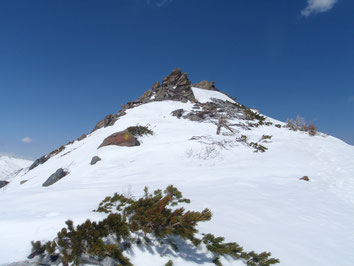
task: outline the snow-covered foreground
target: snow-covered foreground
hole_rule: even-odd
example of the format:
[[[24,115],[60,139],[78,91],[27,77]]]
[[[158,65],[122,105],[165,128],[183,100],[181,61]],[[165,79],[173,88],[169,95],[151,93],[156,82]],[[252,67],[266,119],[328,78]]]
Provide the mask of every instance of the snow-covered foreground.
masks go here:
[[[0,180],[6,180],[10,178],[13,173],[23,168],[29,167],[32,163],[31,161],[7,156],[0,156]]]
[[[97,130],[81,141],[76,141],[50,160],[27,173],[23,172],[11,183],[0,192],[0,264],[24,260],[30,253],[30,240],[52,240],[68,218],[77,224],[87,219],[102,219],[105,215],[92,212],[103,198],[114,193],[131,193],[140,197],[145,185],[152,190],[172,184],[193,202],[185,207],[194,210],[212,209],[213,220],[200,224],[199,231],[225,237],[226,241],[236,241],[248,251],[271,251],[273,256],[280,259],[281,265],[293,266],[334,265],[354,265],[354,148],[335,138],[323,135],[311,137],[307,134],[273,126],[264,126],[239,132],[256,141],[264,134],[273,136],[271,142],[264,144],[269,150],[264,153],[254,153],[252,149],[235,141],[235,136],[216,135],[216,126],[209,123],[200,123],[174,117],[169,114],[179,108],[192,110],[192,103],[166,101],[150,103],[131,109],[112,126]],[[137,147],[126,147],[110,146],[97,149],[106,136],[137,124],[150,126],[155,134],[140,139],[141,145]],[[176,258],[168,256],[161,258],[157,252],[136,249],[128,255],[134,265],[163,265],[171,258],[176,265],[194,265],[196,258]],[[67,168],[71,173],[50,187],[42,187],[43,182],[59,168]],[[228,141],[226,149],[192,140],[192,136],[206,136],[205,141]],[[96,155],[103,159],[95,165],[90,165],[91,158]],[[224,261],[224,265],[243,265],[240,261]],[[298,180],[305,175],[309,176],[310,182]],[[204,265],[213,265],[210,260]],[[19,183],[24,180],[29,180],[23,184]]]

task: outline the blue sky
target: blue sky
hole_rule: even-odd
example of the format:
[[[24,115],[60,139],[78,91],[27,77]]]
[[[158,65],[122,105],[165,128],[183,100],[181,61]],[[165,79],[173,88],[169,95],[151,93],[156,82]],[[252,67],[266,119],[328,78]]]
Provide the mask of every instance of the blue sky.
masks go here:
[[[264,114],[283,121],[301,115],[308,121],[313,121],[321,131],[338,137],[354,145],[354,22],[353,18],[354,0],[266,0],[66,0],[1,0],[0,8],[0,152],[30,158],[36,158],[88,132],[107,114],[117,112],[122,104],[135,99],[173,69],[179,67],[188,74],[193,83],[203,80],[214,80],[218,88],[237,98],[244,105],[257,108]]]

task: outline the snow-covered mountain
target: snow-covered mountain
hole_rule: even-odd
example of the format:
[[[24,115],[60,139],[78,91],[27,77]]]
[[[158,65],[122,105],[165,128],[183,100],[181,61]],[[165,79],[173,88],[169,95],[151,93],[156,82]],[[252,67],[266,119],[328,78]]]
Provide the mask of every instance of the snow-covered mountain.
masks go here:
[[[145,185],[154,190],[172,184],[184,193],[193,202],[185,207],[194,210],[212,209],[213,218],[210,222],[200,224],[199,229],[204,232],[211,232],[218,236],[225,236],[227,241],[236,241],[248,250],[271,251],[273,256],[280,259],[280,265],[292,266],[335,265],[354,265],[354,147],[336,138],[321,133],[311,136],[307,132],[290,130],[285,123],[262,115],[243,106],[215,88],[213,83],[203,82],[191,86],[187,75],[177,70],[163,79],[163,84],[157,83],[138,100],[125,105],[119,114],[109,115],[97,124],[93,132],[80,138],[37,160],[29,170],[23,170],[0,193],[0,265],[26,259],[30,252],[30,240],[52,240],[68,218],[79,224],[87,219],[98,220],[105,216],[92,211],[103,198],[116,192],[141,196]],[[126,254],[134,265],[164,265],[171,257],[175,265],[196,265],[195,261],[187,257],[167,255],[162,257],[156,252],[133,248],[133,252]],[[135,125],[148,126],[155,134],[138,138],[140,145],[131,147],[111,145],[98,148],[107,137]],[[44,182],[60,168],[67,174],[54,184],[44,187]],[[223,265],[244,265],[239,261],[222,259]],[[95,164],[89,164],[95,155],[102,159]],[[202,265],[214,265],[209,258]],[[299,179],[308,175],[309,182]]]
[[[10,156],[0,155],[0,180],[8,180],[13,174],[21,169],[25,168],[30,166],[33,162],[28,160],[11,157]]]

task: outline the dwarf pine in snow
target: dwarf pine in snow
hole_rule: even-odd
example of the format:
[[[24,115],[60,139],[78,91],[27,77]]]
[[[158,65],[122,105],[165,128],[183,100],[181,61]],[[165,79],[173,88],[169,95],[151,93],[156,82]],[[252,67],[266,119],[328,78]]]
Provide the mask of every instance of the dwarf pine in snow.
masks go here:
[[[32,242],[32,253],[29,258],[38,258],[37,262],[54,258],[66,265],[73,264],[78,265],[90,262],[98,263],[108,259],[113,263],[121,265],[132,265],[129,259],[123,254],[134,245],[151,245],[155,243],[164,247],[160,255],[164,256],[168,249],[178,255],[180,242],[188,242],[197,247],[203,244],[213,257],[212,261],[217,265],[221,265],[220,256],[227,256],[236,260],[242,260],[245,264],[255,266],[265,266],[278,263],[278,259],[270,258],[271,253],[264,252],[260,254],[253,252],[245,252],[241,246],[234,242],[230,243],[224,243],[224,237],[215,237],[211,234],[202,234],[202,238],[198,238],[199,233],[196,227],[198,223],[211,220],[212,214],[208,208],[201,211],[187,211],[182,207],[176,207],[182,203],[190,203],[189,199],[184,198],[181,192],[171,185],[164,190],[156,190],[151,194],[146,186],[144,190],[144,196],[138,199],[130,198],[116,193],[111,197],[106,197],[99,205],[96,211],[108,214],[106,218],[98,222],[93,222],[89,220],[75,227],[71,219],[66,222],[67,226],[60,231],[55,239],[42,245],[40,241]],[[171,259],[166,265],[173,265]]]

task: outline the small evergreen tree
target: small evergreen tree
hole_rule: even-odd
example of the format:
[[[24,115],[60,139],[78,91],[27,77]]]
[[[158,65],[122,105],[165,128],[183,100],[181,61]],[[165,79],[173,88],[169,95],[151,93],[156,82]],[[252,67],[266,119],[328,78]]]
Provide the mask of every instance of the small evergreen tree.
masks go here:
[[[178,245],[174,242],[172,237],[178,237],[191,243],[196,247],[202,244],[214,255],[213,262],[217,265],[221,265],[220,256],[229,256],[235,259],[242,259],[247,265],[266,266],[278,263],[277,259],[269,258],[272,254],[264,252],[260,254],[253,252],[246,253],[236,242],[224,243],[224,237],[215,237],[211,234],[205,234],[201,240],[196,237],[198,223],[211,220],[212,214],[208,208],[201,211],[187,211],[182,207],[176,207],[181,203],[190,203],[189,199],[184,198],[181,192],[171,185],[164,190],[156,190],[151,194],[146,186],[144,190],[144,196],[136,200],[116,193],[111,197],[106,197],[99,205],[96,211],[109,214],[106,218],[98,222],[87,220],[82,224],[75,226],[71,220],[66,221],[66,226],[57,234],[57,238],[42,245],[40,241],[32,242],[33,249],[30,258],[39,257],[58,256],[63,265],[73,264],[78,265],[89,257],[98,262],[108,258],[121,265],[128,266],[132,265],[129,260],[123,253],[134,245],[148,245],[153,241],[161,244],[165,247],[161,254],[162,257],[169,247],[177,253],[179,249]],[[174,263],[170,260],[166,265],[170,266]]]

